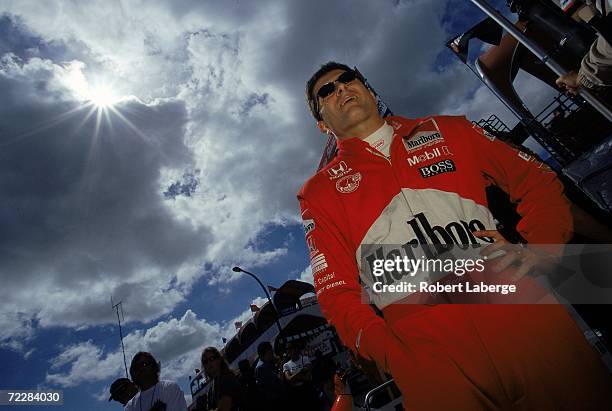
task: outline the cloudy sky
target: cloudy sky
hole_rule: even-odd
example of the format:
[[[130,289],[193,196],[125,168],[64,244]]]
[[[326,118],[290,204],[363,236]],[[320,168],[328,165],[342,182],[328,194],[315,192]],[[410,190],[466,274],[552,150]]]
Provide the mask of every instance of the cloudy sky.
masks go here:
[[[394,111],[407,116],[462,113],[474,120],[496,113],[512,124],[515,120],[444,46],[446,40],[477,23],[483,16],[468,0],[224,1],[151,0],[61,1],[0,1],[0,282],[0,362],[3,368],[0,389],[63,388],[66,410],[117,410],[117,403],[106,402],[109,383],[123,372],[123,363],[111,297],[123,303],[128,361],[136,350],[152,351],[162,362],[162,378],[176,380],[188,393],[188,375],[194,371],[203,345],[221,345],[221,338],[233,336],[233,321],[250,317],[247,305],[264,301],[253,280],[230,271],[235,264],[260,274],[266,283],[278,286],[288,279],[310,277],[295,194],[317,166],[325,139],[318,133],[303,101],[304,80],[322,63],[332,59],[358,66]],[[541,93],[527,77],[518,81],[527,101],[537,105]]]

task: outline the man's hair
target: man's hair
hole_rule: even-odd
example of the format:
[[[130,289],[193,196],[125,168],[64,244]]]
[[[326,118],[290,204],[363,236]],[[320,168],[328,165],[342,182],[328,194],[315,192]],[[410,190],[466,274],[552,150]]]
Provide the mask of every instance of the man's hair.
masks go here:
[[[151,353],[147,352],[142,352],[142,351],[135,354],[131,362],[130,369],[130,375],[134,374],[133,373],[133,369],[136,364],[136,363],[140,358],[144,357],[148,359],[152,364],[157,374],[158,373],[160,372],[160,366],[156,359],[155,359]]]
[[[344,64],[333,61],[329,61],[321,66],[311,77],[306,84],[306,98],[309,109],[314,118],[318,121],[323,120],[317,109],[318,106],[317,97],[313,95],[314,87],[317,81],[327,73],[331,71],[340,69],[341,70],[348,71],[352,70],[350,67]]]
[[[273,348],[270,342],[266,341],[260,343],[257,348],[258,355],[260,359],[264,357],[264,356],[268,351],[273,350]]]

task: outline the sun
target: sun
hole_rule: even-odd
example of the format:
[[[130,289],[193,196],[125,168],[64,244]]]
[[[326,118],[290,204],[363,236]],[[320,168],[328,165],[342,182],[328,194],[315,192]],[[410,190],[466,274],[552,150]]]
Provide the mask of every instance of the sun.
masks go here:
[[[119,101],[120,99],[113,91],[109,86],[103,85],[95,85],[97,86],[90,87],[85,94],[84,98],[95,106],[99,108],[106,108],[111,107]]]
[[[72,62],[67,67],[63,77],[63,82],[78,100],[82,101],[99,109],[107,109],[118,103],[122,99],[115,91],[108,79],[103,76],[98,75],[93,78],[87,79],[83,72],[85,65],[80,62]]]

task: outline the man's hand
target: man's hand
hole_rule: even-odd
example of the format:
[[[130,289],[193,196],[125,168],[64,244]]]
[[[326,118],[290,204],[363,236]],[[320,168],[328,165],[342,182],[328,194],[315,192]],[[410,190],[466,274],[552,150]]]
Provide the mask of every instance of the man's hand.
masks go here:
[[[574,70],[561,76],[556,80],[556,84],[560,87],[565,89],[568,92],[573,95],[577,95],[580,84],[578,80],[578,71]]]
[[[149,411],[166,411],[167,406],[166,405],[163,401],[159,400],[157,401],[156,401],[150,409]]]
[[[492,261],[492,269],[497,272],[501,272],[513,265],[517,267],[512,276],[513,281],[517,281],[526,275],[534,271],[545,272],[551,270],[560,260],[559,254],[563,247],[562,245],[556,246],[547,245],[545,250],[532,247],[527,247],[521,244],[516,244],[508,242],[497,230],[484,230],[472,233],[477,237],[488,237],[494,239],[494,243],[485,247],[481,252],[481,254]],[[500,250],[505,251],[504,255],[497,255]],[[495,252],[496,256],[492,256]]]

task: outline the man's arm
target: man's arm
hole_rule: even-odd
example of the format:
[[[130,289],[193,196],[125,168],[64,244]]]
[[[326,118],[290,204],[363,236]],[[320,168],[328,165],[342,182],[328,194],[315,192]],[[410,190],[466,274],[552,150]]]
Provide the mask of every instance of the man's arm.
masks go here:
[[[343,343],[353,351],[368,359],[374,360],[381,368],[386,369],[385,352],[399,346],[399,342],[391,332],[382,318],[376,315],[370,306],[362,301],[356,257],[347,240],[348,233],[340,230],[333,218],[314,202],[310,201],[299,195],[303,219],[307,227],[311,219],[314,225],[307,229],[306,240],[310,251],[311,263],[318,302],[325,317],[336,329]],[[331,196],[326,201],[333,201]]]
[[[556,80],[556,84],[564,88],[572,94],[577,94],[579,86],[597,92],[604,92],[612,88],[612,46],[606,42],[602,36],[598,36],[591,46],[587,54],[583,58],[579,70],[573,70],[561,76]]]
[[[479,159],[481,171],[487,179],[508,193],[512,202],[517,202],[517,211],[522,218],[515,229],[530,243],[543,244],[562,244],[567,242],[571,237],[573,230],[573,221],[568,200],[563,193],[564,189],[555,172],[534,156],[494,138],[466,120],[465,125],[469,130],[470,141],[476,153],[475,158]]]
[[[593,89],[612,86],[612,46],[606,42],[602,36],[598,36],[596,40],[592,45],[589,51],[582,60],[580,69],[578,73],[578,80],[581,85],[588,88]]]
[[[285,364],[283,364],[283,377],[284,377],[286,381],[291,381],[292,377],[292,375],[287,363]]]

